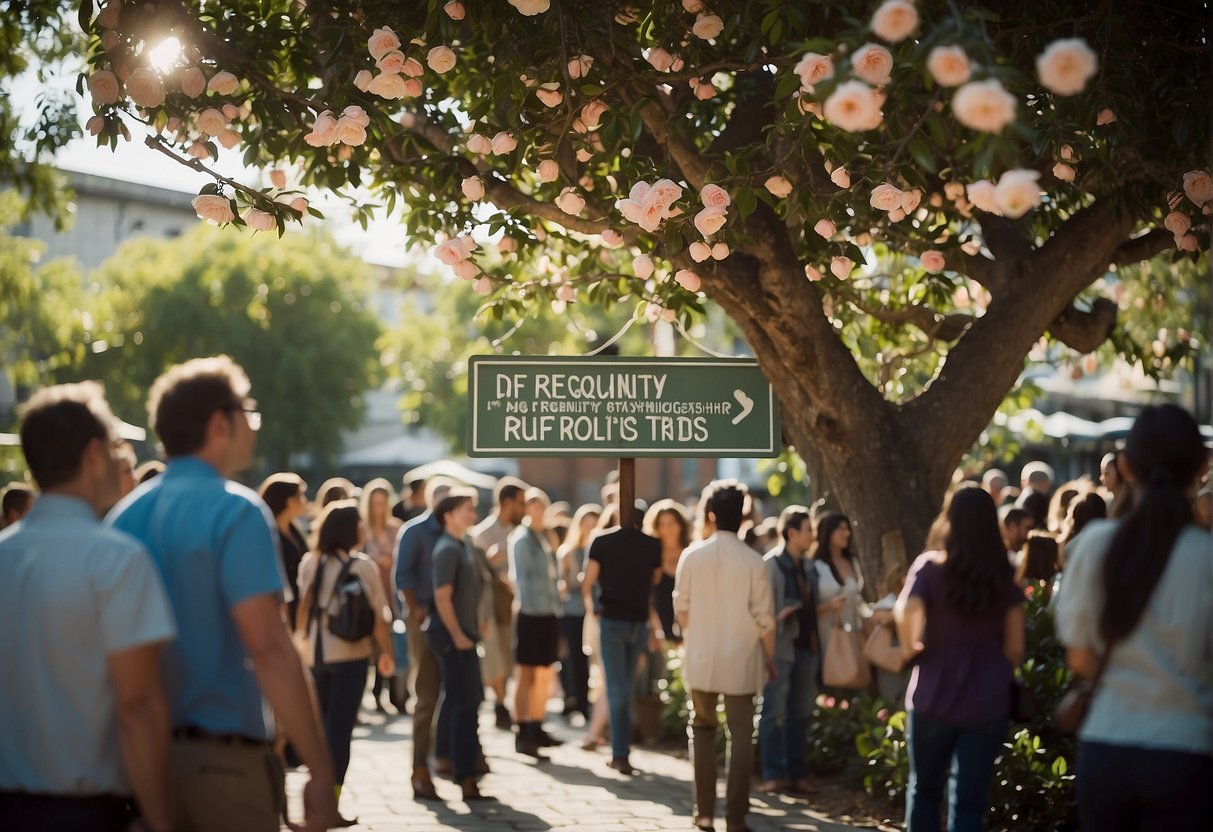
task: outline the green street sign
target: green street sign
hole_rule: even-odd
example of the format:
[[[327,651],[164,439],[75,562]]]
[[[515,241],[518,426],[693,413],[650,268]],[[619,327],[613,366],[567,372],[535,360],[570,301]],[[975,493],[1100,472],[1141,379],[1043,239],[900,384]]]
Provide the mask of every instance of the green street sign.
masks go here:
[[[521,356],[473,356],[469,363],[470,456],[708,457],[774,457],[781,447],[777,403],[771,386],[753,359],[718,359]]]

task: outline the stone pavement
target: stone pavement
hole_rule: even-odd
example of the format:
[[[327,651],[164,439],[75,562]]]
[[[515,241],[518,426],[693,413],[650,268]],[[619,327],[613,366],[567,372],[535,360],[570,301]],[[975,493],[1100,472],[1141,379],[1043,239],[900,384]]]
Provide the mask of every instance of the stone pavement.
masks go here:
[[[648,830],[691,830],[692,771],[689,762],[667,753],[633,748],[632,762],[642,773],[630,778],[608,769],[609,751],[589,752],[580,749],[581,730],[569,728],[559,716],[549,716],[547,728],[567,743],[549,751],[550,762],[536,763],[513,752],[513,735],[493,727],[491,709],[484,706],[480,736],[492,771],[481,782],[482,791],[498,800],[465,804],[455,783],[436,778],[437,790],[445,802],[431,803],[413,800],[409,779],[411,760],[411,717],[385,717],[363,710],[363,724],[355,729],[351,763],[340,803],[342,814],[360,819],[356,830],[430,832],[461,829],[466,832],[572,830],[579,832],[644,832]],[[844,832],[856,828],[832,822],[811,810],[805,802],[753,792],[749,825],[753,832],[788,830]],[[298,819],[304,774],[290,771],[287,784],[293,819]],[[724,780],[720,780],[716,829],[724,831]]]

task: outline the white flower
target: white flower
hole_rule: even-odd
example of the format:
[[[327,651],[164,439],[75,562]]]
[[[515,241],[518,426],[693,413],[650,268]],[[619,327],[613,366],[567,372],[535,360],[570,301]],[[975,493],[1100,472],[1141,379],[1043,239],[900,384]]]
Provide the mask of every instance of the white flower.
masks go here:
[[[1015,119],[1016,99],[1004,89],[999,81],[992,79],[984,81],[967,83],[958,89],[953,98],[952,107],[957,119],[965,126],[975,130],[991,133],[998,133]]]
[[[995,198],[1002,214],[1007,217],[1019,218],[1040,203],[1041,190],[1037,181],[1040,175],[1037,171],[1022,169],[1013,169],[1003,173],[995,187]]]
[[[692,32],[696,37],[706,40],[710,40],[716,37],[723,31],[724,25],[723,20],[716,14],[699,13],[692,28]]]
[[[872,31],[880,38],[891,43],[898,43],[913,33],[918,24],[918,13],[914,6],[906,0],[886,0],[877,10],[874,14],[871,22]]]
[[[1082,38],[1068,38],[1054,41],[1036,58],[1037,73],[1042,85],[1058,96],[1071,96],[1082,92],[1089,80],[1096,74],[1098,67],[1098,59],[1094,52]]]
[[[872,88],[859,81],[848,81],[839,85],[826,101],[823,112],[826,119],[839,128],[851,132],[859,132],[874,129],[879,126],[883,118],[878,100]]]

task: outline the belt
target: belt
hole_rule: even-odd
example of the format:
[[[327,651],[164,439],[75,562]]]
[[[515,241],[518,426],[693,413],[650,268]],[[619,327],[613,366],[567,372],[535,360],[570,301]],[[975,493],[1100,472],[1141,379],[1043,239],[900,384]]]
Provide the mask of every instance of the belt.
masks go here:
[[[219,733],[206,730],[196,726],[188,725],[173,729],[173,737],[180,739],[191,739],[228,745],[266,747],[270,744],[267,740],[261,740],[234,733]]]

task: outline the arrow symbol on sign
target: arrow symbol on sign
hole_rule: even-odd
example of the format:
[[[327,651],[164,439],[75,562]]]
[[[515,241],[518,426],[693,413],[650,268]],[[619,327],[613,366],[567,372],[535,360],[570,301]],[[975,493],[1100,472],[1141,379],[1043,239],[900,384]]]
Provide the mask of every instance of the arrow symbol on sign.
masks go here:
[[[752,411],[754,407],[754,401],[742,389],[735,389],[733,393],[735,399],[740,404],[742,409],[732,420],[732,425],[737,425],[747,417]]]

